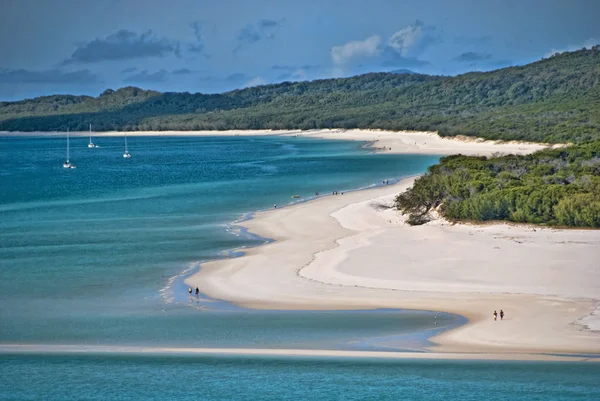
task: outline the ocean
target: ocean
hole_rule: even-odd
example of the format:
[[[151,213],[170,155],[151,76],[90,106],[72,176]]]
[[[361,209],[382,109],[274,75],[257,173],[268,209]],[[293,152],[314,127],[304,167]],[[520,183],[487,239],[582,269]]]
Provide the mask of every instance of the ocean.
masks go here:
[[[597,401],[600,397],[598,382],[600,367],[599,363],[464,361],[392,360],[365,360],[329,358],[221,357],[89,355],[81,356],[47,355],[7,355],[0,359],[0,400],[7,400],[301,400],[484,400]]]
[[[184,347],[283,348],[404,351],[424,348],[430,335],[465,322],[463,317],[433,312],[389,310],[365,311],[252,311],[203,297],[189,301],[182,279],[208,260],[235,256],[242,249],[269,241],[241,231],[234,223],[258,210],[280,207],[336,191],[363,189],[422,172],[439,160],[439,156],[375,154],[358,142],[321,140],[301,137],[129,137],[130,159],[123,159],[123,137],[96,137],[99,148],[87,149],[87,137],[71,137],[71,160],[76,169],[63,169],[66,146],[64,137],[28,137],[2,136],[0,140],[0,345],[31,344],[123,345]],[[598,372],[595,366],[517,363],[526,372],[518,376],[508,363],[350,361],[330,359],[198,357],[0,354],[0,399],[280,399],[284,398],[371,399],[439,399],[429,386],[443,385],[465,399],[480,399],[486,389],[498,397],[508,394],[505,384],[525,395],[546,394],[553,388],[561,397],[540,399],[584,399],[589,389],[584,374],[578,387],[571,391],[577,371]],[[464,388],[473,388],[480,397],[470,397]],[[557,382],[558,372],[567,372],[564,380]]]

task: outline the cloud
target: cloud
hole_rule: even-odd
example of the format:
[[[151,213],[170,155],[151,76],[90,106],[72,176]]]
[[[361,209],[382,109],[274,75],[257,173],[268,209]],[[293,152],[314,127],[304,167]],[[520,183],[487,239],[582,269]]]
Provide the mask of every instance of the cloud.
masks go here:
[[[311,65],[307,64],[299,66],[289,65],[282,65],[276,64],[271,67],[271,70],[276,71],[287,71],[289,72],[294,71],[300,69],[307,71],[317,70],[322,68],[321,66],[317,65]]]
[[[309,72],[301,68],[299,68],[290,73],[284,73],[278,76],[277,76],[275,80],[280,82],[283,81],[305,81],[309,79],[308,73]]]
[[[250,24],[238,31],[236,37],[238,44],[234,51],[235,52],[239,51],[242,47],[253,44],[265,39],[274,39],[278,31],[286,20],[277,21],[268,19],[261,19],[255,24]]]
[[[243,73],[235,73],[230,75],[225,78],[225,81],[231,82],[242,81],[247,81],[251,78],[249,76]]]
[[[423,52],[428,47],[440,40],[439,36],[435,34],[436,27],[427,26],[426,27],[422,21],[417,20],[414,24],[409,25],[395,32],[388,40],[388,46],[403,57],[414,57]]]
[[[149,73],[148,70],[143,70],[138,73],[128,77],[123,82],[130,83],[148,83],[163,82],[167,80],[168,76],[168,72],[163,69],[160,70],[153,73]]]
[[[266,85],[267,83],[267,81],[263,78],[259,76],[258,76],[249,80],[244,86],[244,88],[254,87],[257,86]]]
[[[590,49],[595,46],[600,44],[600,41],[594,38],[588,38],[583,44],[577,45],[570,45],[565,48],[559,49],[554,48],[544,55],[544,58],[548,58],[558,53],[559,54],[565,52],[570,52],[582,49],[583,48]]]
[[[350,62],[361,58],[377,56],[380,52],[381,37],[377,35],[373,35],[361,41],[351,41],[341,45],[331,47],[331,57],[335,65],[344,65]]]
[[[65,71],[58,69],[44,70],[36,71],[21,69],[0,69],[0,83],[9,84],[88,84],[101,82],[100,77],[86,69],[74,71]]]
[[[305,64],[298,67],[304,70],[310,71],[311,70],[317,70],[323,68],[319,65],[313,65]]]
[[[276,64],[272,66],[271,69],[275,71],[291,71],[297,68],[298,67],[286,65],[280,65]]]
[[[431,64],[427,61],[417,58],[427,48],[440,40],[435,27],[427,26],[421,21],[417,21],[413,24],[408,25],[392,34],[384,44],[379,35],[373,35],[361,41],[353,41],[331,48],[331,57],[335,66],[332,72],[334,76],[344,75],[345,66],[356,65],[357,60],[362,62],[364,71],[373,70],[374,66],[401,68],[412,68],[425,66]],[[364,59],[371,59],[370,62]]]
[[[240,30],[237,35],[237,40],[242,44],[251,44],[259,41],[263,38],[258,31],[257,28],[252,25],[248,25]]]
[[[205,46],[203,36],[203,31],[202,33],[203,27],[199,21],[193,21],[190,25],[194,32],[194,35],[196,39],[196,43],[188,45],[187,50],[193,53],[204,53],[204,48]]]
[[[381,66],[388,68],[390,67],[395,68],[416,68],[428,66],[431,64],[428,61],[419,59],[415,57],[404,57],[398,53],[393,49],[389,47],[385,47],[382,53],[381,58]]]
[[[69,59],[65,60],[63,64],[82,63],[94,63],[104,61],[126,60],[139,58],[156,57],[164,57],[173,54],[179,57],[179,43],[165,38],[158,38],[150,30],[144,33],[140,34],[124,29],[103,38],[98,38],[86,43],[80,44]]]
[[[182,69],[177,69],[172,71],[172,74],[175,75],[187,75],[195,73],[193,71],[186,68],[180,68]]]
[[[263,37],[267,39],[274,39],[277,32],[282,25],[285,20],[278,21],[267,19],[261,19],[257,24],[259,30]]]
[[[464,62],[472,62],[470,63],[481,61],[488,60],[492,58],[491,54],[480,52],[465,52],[454,58],[455,61]]]
[[[389,67],[396,68],[416,68],[430,66],[431,64],[427,61],[414,58],[405,58],[399,57],[392,59],[384,60],[381,64],[382,67],[391,68]]]
[[[137,71],[137,67],[128,67],[130,68],[126,68],[122,70],[121,71],[122,74],[126,74],[131,73]]]
[[[221,83],[241,85],[249,81],[252,77],[249,76],[243,73],[235,73],[227,76],[223,78],[223,77],[206,76],[199,79],[202,82]]]

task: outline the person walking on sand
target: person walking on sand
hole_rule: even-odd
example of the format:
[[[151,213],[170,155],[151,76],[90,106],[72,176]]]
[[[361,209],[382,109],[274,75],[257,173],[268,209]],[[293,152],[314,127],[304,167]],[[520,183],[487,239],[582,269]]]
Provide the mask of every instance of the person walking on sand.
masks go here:
[[[495,310],[493,314],[494,318],[494,322],[495,320],[496,322],[498,314],[496,310]]]
[[[191,296],[192,294],[192,287],[189,287],[188,290],[189,295]]]
[[[200,288],[196,287],[195,292],[196,297],[198,297],[199,293],[199,289]]]
[[[500,317],[502,321],[505,315],[505,312],[504,314],[503,310],[500,311]]]

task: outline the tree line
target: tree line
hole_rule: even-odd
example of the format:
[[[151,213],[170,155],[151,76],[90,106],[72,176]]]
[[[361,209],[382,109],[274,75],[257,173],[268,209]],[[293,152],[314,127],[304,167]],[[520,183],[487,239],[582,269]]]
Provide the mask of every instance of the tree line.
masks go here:
[[[560,148],[545,150],[524,156],[472,157],[460,155],[443,157],[438,164],[430,167],[427,173],[416,180],[412,188],[396,197],[395,203],[398,209],[409,215],[408,222],[414,225],[423,224],[430,220],[432,212],[436,211],[452,221],[479,221],[504,220],[516,222],[575,227],[600,227],[600,141]]]
[[[414,74],[374,73],[348,78],[318,80],[310,82],[288,82],[261,86],[219,94],[162,93],[130,87],[106,91],[97,97],[63,95],[49,96],[15,102],[0,102],[0,130],[15,131],[57,131],[86,129],[90,122],[96,131],[272,129],[372,128],[376,129],[437,131],[441,136],[468,135],[492,139],[582,143],[600,138],[600,46],[560,54],[523,66],[506,68],[488,72],[474,72],[452,77]]]

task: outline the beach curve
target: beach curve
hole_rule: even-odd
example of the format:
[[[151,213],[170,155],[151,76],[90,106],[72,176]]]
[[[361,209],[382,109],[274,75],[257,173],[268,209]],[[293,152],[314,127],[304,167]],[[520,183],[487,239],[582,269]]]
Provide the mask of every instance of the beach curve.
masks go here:
[[[593,319],[600,287],[598,278],[600,273],[593,263],[600,240],[600,231],[540,229],[503,224],[481,226],[451,225],[440,221],[421,227],[408,227],[396,211],[388,207],[394,196],[412,185],[412,178],[389,186],[325,197],[278,210],[258,213],[255,218],[240,224],[251,232],[276,241],[270,244],[248,250],[243,257],[206,263],[186,281],[209,296],[253,308],[272,309],[360,309],[393,308],[442,311],[463,315],[470,321],[465,325],[434,337],[431,351],[463,353],[600,353],[600,334],[594,331],[598,322]],[[469,141],[470,149],[461,148],[461,153],[486,154],[511,151],[500,143],[491,148],[478,147],[483,142]],[[494,322],[491,313],[502,308],[506,309],[507,317],[504,322]],[[409,253],[422,256],[398,267]],[[461,250],[453,264],[448,264],[453,249]],[[420,233],[408,247],[401,247],[416,234]],[[537,146],[520,145],[521,149],[536,150]],[[560,261],[569,263],[568,268],[560,269]],[[524,265],[520,260],[532,262]]]

